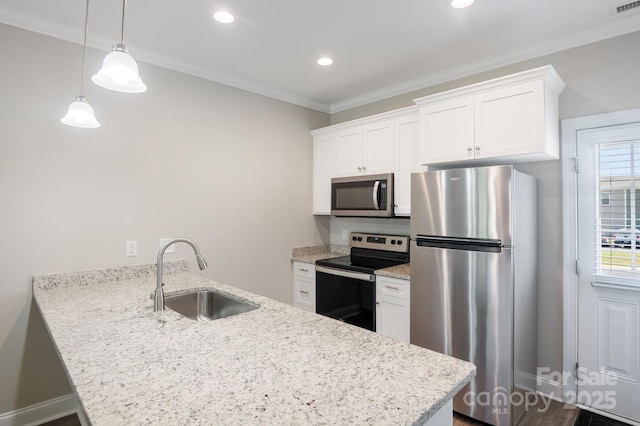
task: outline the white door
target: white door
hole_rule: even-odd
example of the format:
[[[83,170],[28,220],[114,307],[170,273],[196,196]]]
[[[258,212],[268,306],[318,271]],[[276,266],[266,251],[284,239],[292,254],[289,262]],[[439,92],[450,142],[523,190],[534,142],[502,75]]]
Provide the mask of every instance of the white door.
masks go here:
[[[640,421],[640,123],[577,131],[577,151],[579,161],[578,188],[578,257],[580,261],[580,274],[578,292],[578,350],[577,391],[575,398],[568,397],[568,402],[583,404],[597,410]]]

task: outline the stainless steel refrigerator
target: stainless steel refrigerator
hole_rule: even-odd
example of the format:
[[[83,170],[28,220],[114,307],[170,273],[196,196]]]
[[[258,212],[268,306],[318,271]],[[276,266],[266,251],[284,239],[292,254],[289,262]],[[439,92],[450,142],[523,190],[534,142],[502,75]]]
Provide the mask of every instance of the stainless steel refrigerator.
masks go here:
[[[454,411],[493,425],[513,425],[519,420],[525,407],[526,392],[536,390],[536,281],[537,223],[536,182],[534,178],[514,170],[511,165],[432,171],[411,174],[411,343],[474,363],[477,368],[476,377],[454,397]]]

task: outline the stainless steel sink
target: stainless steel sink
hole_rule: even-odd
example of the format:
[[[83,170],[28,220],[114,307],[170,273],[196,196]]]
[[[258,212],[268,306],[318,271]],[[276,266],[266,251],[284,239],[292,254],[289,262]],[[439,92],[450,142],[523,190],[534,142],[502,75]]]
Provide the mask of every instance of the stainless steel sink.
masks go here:
[[[248,312],[256,309],[261,306],[237,299],[232,296],[220,293],[213,289],[204,288],[172,294],[165,294],[165,306],[192,320],[201,321],[209,321]]]

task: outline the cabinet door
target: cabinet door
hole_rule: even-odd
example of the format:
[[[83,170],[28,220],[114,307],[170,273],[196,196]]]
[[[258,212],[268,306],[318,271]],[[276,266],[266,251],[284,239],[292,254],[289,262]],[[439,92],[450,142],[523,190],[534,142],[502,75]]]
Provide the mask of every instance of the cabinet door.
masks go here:
[[[457,99],[426,105],[420,108],[421,163],[426,165],[434,163],[442,163],[472,159],[474,158],[474,108],[473,97],[463,97]]]
[[[292,266],[293,268],[293,301],[294,305],[303,309],[315,312],[315,307],[316,303],[315,296],[315,266],[312,264],[294,261]]]
[[[316,312],[315,283],[315,279],[304,278],[299,276],[294,276],[294,305],[301,308],[312,312]]]
[[[320,136],[314,139],[313,144],[313,214],[320,215],[329,215],[331,208],[331,178],[335,176],[337,155],[336,148],[336,138],[334,134]]]
[[[399,118],[394,121],[395,151],[395,172],[394,176],[395,190],[395,215],[400,216],[410,216],[411,186],[411,173],[427,170],[427,167],[421,165],[419,153],[420,148],[419,129],[419,116],[417,113],[406,117]]]
[[[362,128],[356,127],[339,131],[337,137],[337,167],[336,172],[337,176],[354,176],[362,173],[363,160],[362,159],[362,146],[363,142],[362,135]]]
[[[394,131],[393,120],[381,120],[364,126],[362,131],[363,137],[362,157],[363,173],[368,174],[389,173],[394,171]]]
[[[376,291],[376,332],[402,341],[409,342],[410,336],[410,282],[406,280],[392,278],[381,276],[377,276]]]
[[[400,340],[400,341],[409,342],[410,335],[409,316],[409,300],[388,296],[381,296],[376,306],[376,332],[382,335]]]
[[[503,88],[482,93],[475,96],[475,159],[495,157],[537,153],[545,151],[544,82],[538,81],[514,85]]]

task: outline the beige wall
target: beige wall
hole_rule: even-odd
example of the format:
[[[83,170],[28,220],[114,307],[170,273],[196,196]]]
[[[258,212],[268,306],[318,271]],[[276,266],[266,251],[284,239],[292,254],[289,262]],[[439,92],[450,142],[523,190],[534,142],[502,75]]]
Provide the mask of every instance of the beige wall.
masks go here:
[[[562,119],[636,108],[640,107],[640,82],[638,75],[640,68],[640,56],[637,51],[640,44],[640,31],[624,36],[474,75],[467,78],[442,84],[337,113],[332,114],[330,121],[334,124],[403,107],[414,105],[412,100],[423,96],[548,64],[553,65],[567,86],[560,97],[560,118]],[[556,371],[562,371],[563,324],[562,311],[562,192],[560,160],[517,165],[519,170],[534,176],[538,179],[538,219],[539,239],[538,260],[538,365]],[[359,222],[331,218],[331,241],[339,243],[339,232],[335,228],[357,230]]]
[[[97,130],[75,129],[58,122],[79,90],[81,46],[0,24],[0,57],[4,58],[0,74],[0,220],[2,224],[0,258],[0,414],[65,394],[70,390],[40,318],[31,307],[31,277],[36,274],[155,262],[160,237],[185,236],[196,240],[210,265],[203,275],[283,301],[291,302],[292,286],[290,260],[291,247],[328,241],[328,220],[311,216],[312,148],[309,130],[329,124],[328,115],[143,63],[139,69],[149,88],[145,94],[133,95],[110,92],[88,83],[86,94],[103,126]],[[104,52],[89,50],[87,69],[91,75],[99,68]],[[138,240],[138,257],[125,257],[125,241]],[[165,259],[185,258],[193,262],[191,250],[186,245]]]

